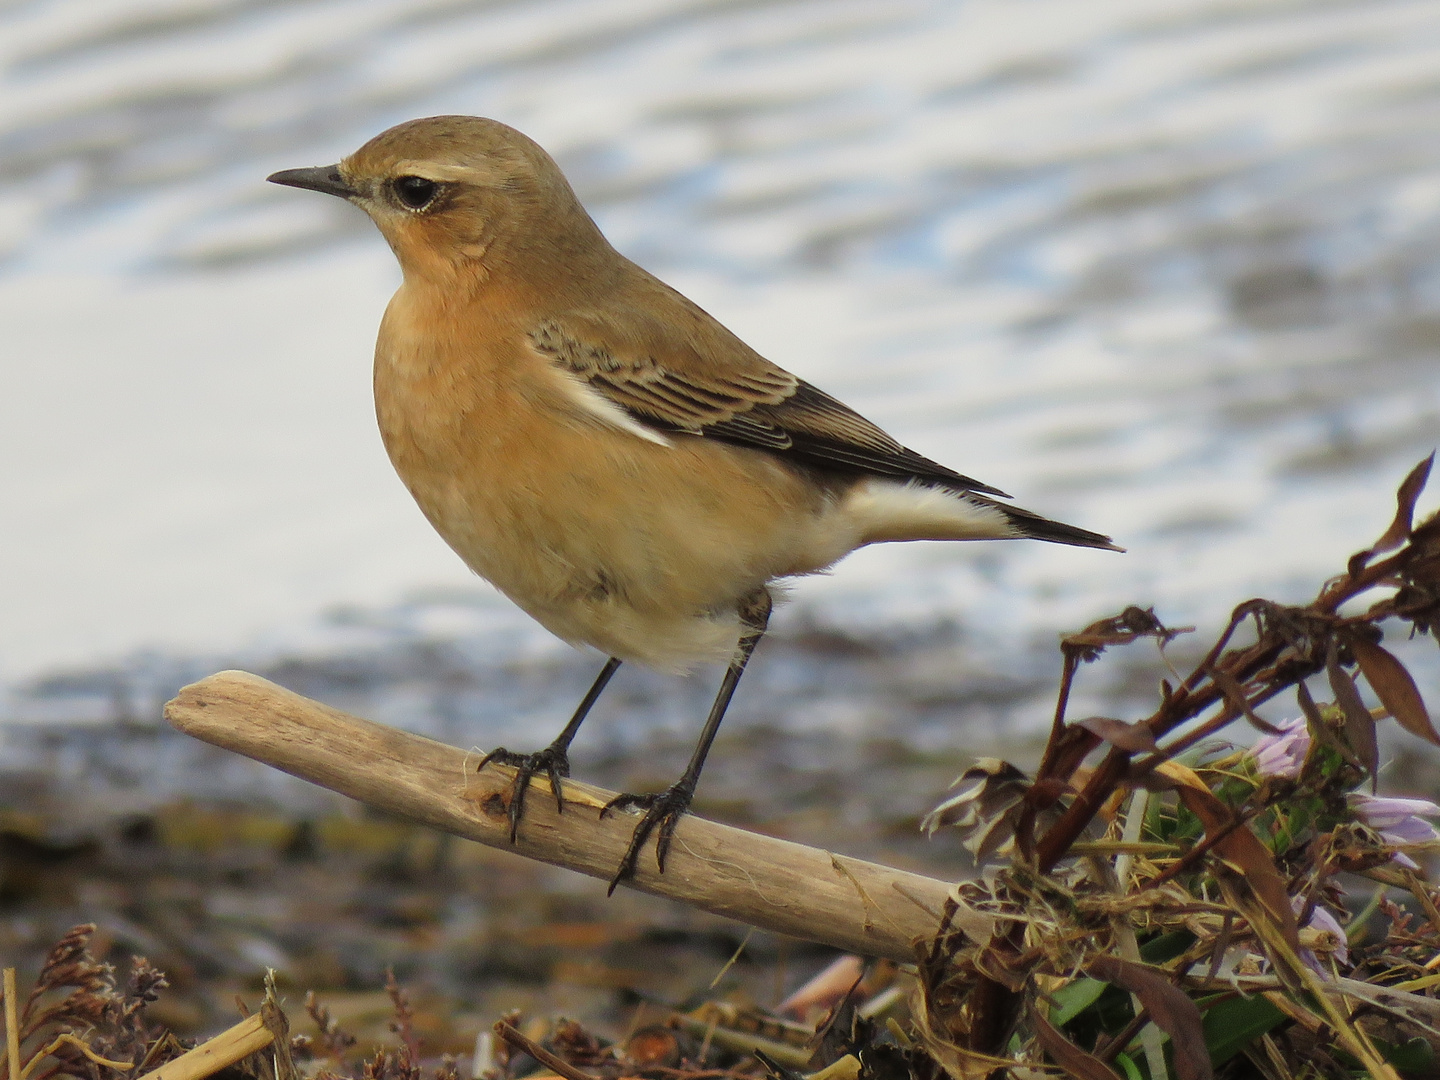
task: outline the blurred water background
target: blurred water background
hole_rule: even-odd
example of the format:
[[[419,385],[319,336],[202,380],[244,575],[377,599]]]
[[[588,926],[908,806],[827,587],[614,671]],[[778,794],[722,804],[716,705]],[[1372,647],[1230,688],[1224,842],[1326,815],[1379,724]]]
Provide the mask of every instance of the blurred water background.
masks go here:
[[[429,530],[390,471],[374,430],[367,371],[374,330],[398,274],[383,242],[355,208],[262,183],[273,169],[333,162],[391,123],[430,113],[484,113],[519,127],[551,150],[616,246],[702,304],[772,359],[843,398],[921,452],[1013,493],[1021,505],[1116,536],[1126,556],[1026,544],[886,546],[857,554],[828,577],[799,582],[737,700],[731,725],[952,747],[1046,723],[1056,635],[1135,602],[1212,632],[1233,604],[1252,595],[1301,601],[1389,521],[1395,484],[1440,438],[1440,5],[1431,0],[5,0],[0,7],[0,696],[12,755],[41,753],[14,733],[110,722],[149,726],[174,687],[222,666],[245,666],[335,704],[464,744],[530,746],[549,739],[600,662],[553,641],[470,574]],[[693,737],[716,673],[684,681],[624,669],[577,749],[594,754],[665,732]],[[1149,693],[1155,679],[1118,667],[1083,684],[1076,715]],[[94,768],[97,750],[46,748],[52,769]]]

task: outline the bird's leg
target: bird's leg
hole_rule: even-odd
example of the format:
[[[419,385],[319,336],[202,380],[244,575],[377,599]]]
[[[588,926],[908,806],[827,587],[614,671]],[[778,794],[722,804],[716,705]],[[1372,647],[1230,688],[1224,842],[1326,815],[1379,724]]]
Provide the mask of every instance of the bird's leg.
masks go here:
[[[664,873],[666,856],[679,819],[691,804],[700,774],[719,727],[752,653],[766,630],[772,606],[770,594],[763,588],[741,604],[742,631],[736,655],[728,667],[691,760],[679,780],[662,793],[618,795],[601,810],[601,818],[615,808],[641,808],[644,815],[632,834],[630,843],[606,895],[612,894],[620,882],[634,875],[640,852],[650,833],[659,827],[656,842],[657,867]]]
[[[568,748],[587,715],[620,665],[622,660],[612,657],[607,662],[565,727],[547,748],[528,754],[515,753],[502,747],[492,751],[481,760],[478,770],[493,761],[518,769],[511,788],[508,811],[510,823],[510,842],[516,842],[526,792],[534,776],[542,772],[548,775],[558,812],[563,813],[562,778],[569,776]]]

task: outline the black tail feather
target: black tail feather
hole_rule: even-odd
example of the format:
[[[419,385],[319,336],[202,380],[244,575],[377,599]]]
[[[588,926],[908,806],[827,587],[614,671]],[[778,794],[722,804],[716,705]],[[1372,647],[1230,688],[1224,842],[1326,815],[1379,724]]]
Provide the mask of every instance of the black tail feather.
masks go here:
[[[1122,552],[1126,550],[1115,544],[1111,538],[1102,534],[1046,518],[1027,510],[988,499],[982,499],[986,504],[994,507],[1003,513],[1011,524],[1026,537],[1071,546],[1094,548]],[[970,493],[967,497],[973,501],[981,501],[980,497]]]

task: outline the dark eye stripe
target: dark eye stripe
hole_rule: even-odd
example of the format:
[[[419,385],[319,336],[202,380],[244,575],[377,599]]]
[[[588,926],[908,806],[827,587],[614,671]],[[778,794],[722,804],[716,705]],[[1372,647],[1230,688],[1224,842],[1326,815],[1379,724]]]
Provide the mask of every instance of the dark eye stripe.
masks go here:
[[[436,182],[417,176],[403,176],[394,180],[392,186],[396,196],[403,205],[416,210],[422,209],[434,199],[439,187]]]

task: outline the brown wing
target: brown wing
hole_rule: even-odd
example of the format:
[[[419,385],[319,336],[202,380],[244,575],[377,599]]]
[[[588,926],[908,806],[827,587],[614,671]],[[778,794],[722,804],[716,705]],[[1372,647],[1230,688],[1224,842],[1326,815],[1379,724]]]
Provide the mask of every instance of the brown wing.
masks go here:
[[[589,312],[573,312],[542,322],[529,336],[535,350],[591,386],[639,422],[669,433],[685,433],[761,449],[815,468],[923,481],[956,490],[1000,495],[1004,493],[932,461],[906,447],[842,403],[759,356],[686,300],[670,326],[661,327],[637,309],[626,310],[623,318]]]

